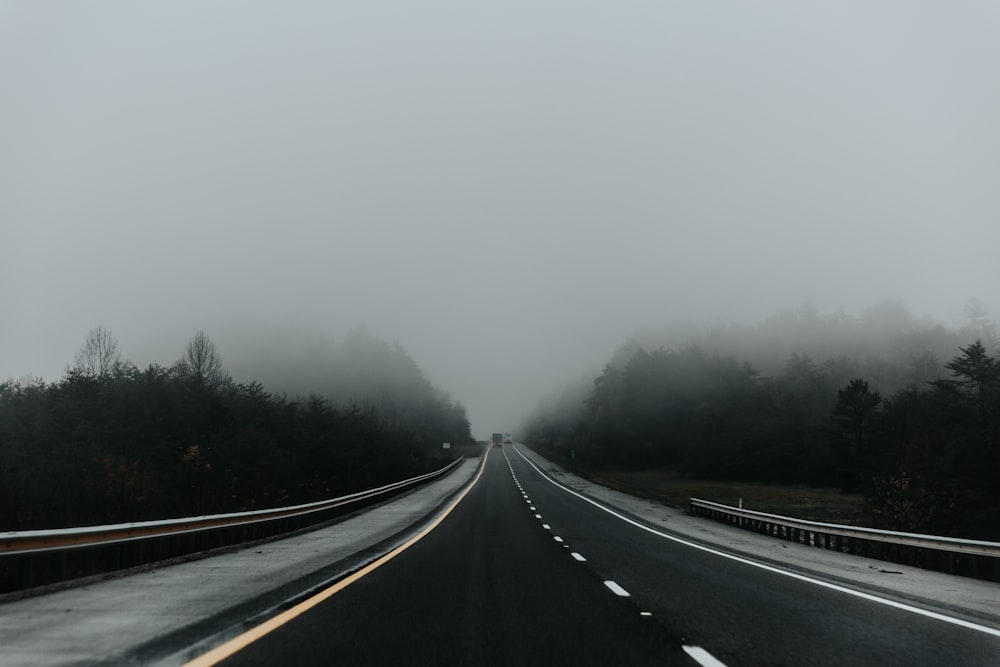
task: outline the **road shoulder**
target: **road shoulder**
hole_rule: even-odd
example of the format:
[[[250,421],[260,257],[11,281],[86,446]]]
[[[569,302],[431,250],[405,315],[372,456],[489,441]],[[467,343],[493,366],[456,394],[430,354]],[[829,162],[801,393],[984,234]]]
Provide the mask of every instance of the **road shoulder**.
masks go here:
[[[1000,584],[921,569],[857,556],[772,538],[725,524],[693,516],[653,500],[635,497],[594,483],[571,473],[524,445],[519,445],[518,450],[555,481],[600,503],[619,510],[654,528],[681,538],[762,563],[783,567],[797,573],[932,610],[957,616],[1000,629]]]
[[[20,665],[144,664],[169,651],[171,642],[189,642],[201,635],[263,612],[308,588],[351,571],[390,549],[434,513],[471,480],[481,460],[469,458],[452,473],[404,496],[325,528],[215,556],[0,604],[0,662],[9,667]]]

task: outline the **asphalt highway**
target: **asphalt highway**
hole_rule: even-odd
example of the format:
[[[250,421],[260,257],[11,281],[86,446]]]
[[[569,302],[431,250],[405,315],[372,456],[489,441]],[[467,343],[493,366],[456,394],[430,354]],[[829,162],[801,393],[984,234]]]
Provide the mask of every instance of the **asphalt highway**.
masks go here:
[[[354,582],[288,613],[268,631],[245,636],[202,664],[244,665],[309,664],[526,665],[1000,665],[1000,637],[995,630],[762,564],[749,562],[693,545],[558,486],[512,447],[491,449],[481,477],[438,525],[394,557],[359,574]]]
[[[611,591],[540,526],[515,483],[502,450],[494,449],[488,456],[483,475],[454,511],[429,534],[397,557],[332,596],[328,600],[232,655],[222,665],[518,665],[693,665],[678,640]]]
[[[649,530],[636,526],[643,523],[616,510],[611,513],[554,483],[514,449],[507,454],[515,474],[551,532],[588,560],[586,564],[600,579],[615,581],[631,594],[631,600],[668,631],[682,637],[685,644],[700,645],[726,665],[1000,665],[1000,634],[994,629],[956,619],[945,620],[926,615],[938,612],[917,608],[855,588],[841,590],[841,586],[767,564],[758,564],[713,553],[718,550],[693,548],[661,529]]]

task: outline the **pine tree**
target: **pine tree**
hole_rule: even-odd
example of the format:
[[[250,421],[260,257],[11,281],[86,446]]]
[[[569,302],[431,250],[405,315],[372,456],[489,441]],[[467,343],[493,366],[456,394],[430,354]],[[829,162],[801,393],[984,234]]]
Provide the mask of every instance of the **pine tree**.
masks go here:
[[[959,348],[962,354],[955,357],[945,365],[955,379],[936,382],[935,386],[971,391],[973,399],[978,409],[982,422],[986,423],[987,407],[991,393],[1000,385],[1000,368],[995,359],[989,356],[983,343],[978,339],[967,348]]]
[[[882,400],[880,392],[870,390],[868,382],[862,379],[854,379],[844,388],[838,391],[837,403],[834,409],[834,419],[843,429],[849,432],[857,452],[859,468],[864,466],[864,439],[872,427],[877,416]]]

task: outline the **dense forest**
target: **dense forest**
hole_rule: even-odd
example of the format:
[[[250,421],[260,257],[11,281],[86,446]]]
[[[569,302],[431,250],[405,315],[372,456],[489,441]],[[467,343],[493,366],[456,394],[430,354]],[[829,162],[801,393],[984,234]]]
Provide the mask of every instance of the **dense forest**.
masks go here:
[[[525,439],[542,451],[590,467],[664,467],[692,477],[831,486],[867,494],[872,525],[901,530],[1000,538],[1000,366],[993,355],[998,348],[997,328],[976,303],[968,307],[969,322],[955,331],[914,320],[896,303],[881,304],[855,319],[841,313],[823,318],[810,307],[772,319],[755,329],[715,329],[675,347],[636,341],[623,345],[594,381],[570,387],[546,404],[525,426]],[[778,351],[793,340],[781,366],[773,362]]]
[[[101,326],[89,334],[75,360],[59,381],[24,380],[0,382],[0,530],[64,527],[259,509],[332,497],[420,474],[445,464],[441,442],[468,443],[472,441],[465,409],[431,384],[401,347],[389,345],[362,330],[351,333],[339,351],[351,373],[336,382],[337,396],[315,394],[293,398],[270,392],[258,382],[236,383],[225,370],[217,346],[201,331],[193,337],[180,359],[168,367],[153,364],[143,369],[121,358],[117,339]]]

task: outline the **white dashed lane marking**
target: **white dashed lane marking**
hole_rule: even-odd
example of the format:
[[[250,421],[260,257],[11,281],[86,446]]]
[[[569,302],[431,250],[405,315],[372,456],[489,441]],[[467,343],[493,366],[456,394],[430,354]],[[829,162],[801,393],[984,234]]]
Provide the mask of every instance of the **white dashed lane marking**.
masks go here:
[[[609,580],[604,582],[605,586],[606,586],[613,592],[617,595],[624,597],[630,597],[630,594],[623,588],[614,581]]]
[[[725,667],[727,666],[701,647],[689,646],[683,646],[683,650],[691,657],[703,667]]]
[[[717,659],[701,647],[691,646],[682,646],[685,653],[703,667],[726,667],[726,665]],[[630,597],[630,593],[613,581],[609,580],[603,582],[606,587],[620,597]],[[529,506],[531,511],[535,511],[536,507],[531,504],[531,500],[514,474],[513,467],[508,463],[513,478],[518,489]],[[578,562],[585,562],[588,560],[583,555],[577,552],[571,552],[571,556]],[[563,537],[553,536],[554,541],[558,543],[564,543]],[[645,617],[652,616],[651,612],[643,611],[639,614]],[[551,526],[543,522],[542,527],[546,530],[551,530]],[[536,513],[535,518],[542,519],[542,514]],[[563,544],[563,548],[569,548],[569,544]]]

